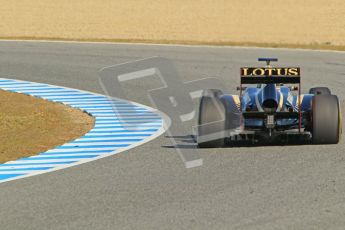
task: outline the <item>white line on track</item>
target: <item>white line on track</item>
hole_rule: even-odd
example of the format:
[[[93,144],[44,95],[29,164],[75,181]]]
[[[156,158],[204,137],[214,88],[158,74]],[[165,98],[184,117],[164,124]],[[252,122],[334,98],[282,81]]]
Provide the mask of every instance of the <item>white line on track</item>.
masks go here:
[[[134,142],[137,142],[137,140],[133,141],[115,141],[117,142],[113,141],[96,142],[92,142],[88,140],[90,142],[85,142],[70,143],[64,144],[65,147],[69,146],[73,147],[78,146],[76,147],[91,146],[106,146],[119,145],[130,144]]]
[[[36,156],[32,156],[31,159],[38,159],[43,157],[46,158],[55,158],[66,157],[71,157],[78,158],[78,156],[92,156],[104,154],[108,153],[110,152],[102,152],[104,153],[98,152],[100,153],[82,153],[66,154],[62,154],[64,153],[58,154],[47,154]],[[70,158],[66,158],[68,159]]]
[[[115,137],[117,138],[113,137],[103,137],[105,136],[98,138],[85,138],[77,139],[74,141],[79,143],[82,142],[99,141],[113,141],[111,140],[116,141],[118,141],[122,139],[126,139],[126,140],[130,138],[135,139],[141,139],[145,138],[140,136],[134,137],[120,137],[122,138]]]
[[[49,159],[42,160],[36,159],[38,160],[21,160],[11,161],[11,163],[16,164],[24,164],[22,165],[26,164],[41,163],[47,164],[48,163],[54,163],[59,162],[59,163],[75,161],[83,160],[85,159],[79,158],[72,158],[68,159],[53,159],[47,160]]]
[[[99,151],[97,150],[104,151],[112,151],[117,149],[121,147],[103,146],[105,147],[98,146],[100,147],[86,148],[78,147],[74,147],[74,148],[70,146],[70,148],[66,148],[62,149],[59,148],[47,151],[50,153],[55,152],[63,152],[70,153],[84,151]],[[42,155],[36,155],[38,156],[33,156],[35,157],[40,156]]]
[[[0,170],[13,169],[17,169],[34,168],[38,168],[49,167],[53,167],[60,166],[60,164],[38,164],[40,165],[34,164],[20,164],[22,165],[10,166],[2,166],[1,165]],[[7,165],[5,164],[4,164],[2,165]]]

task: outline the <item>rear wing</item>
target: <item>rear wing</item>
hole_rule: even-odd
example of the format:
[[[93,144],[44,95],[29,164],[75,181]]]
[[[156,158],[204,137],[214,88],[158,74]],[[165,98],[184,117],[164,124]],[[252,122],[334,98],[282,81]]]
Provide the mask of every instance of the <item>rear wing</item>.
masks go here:
[[[240,71],[241,71],[241,84],[239,88],[240,90],[240,97],[242,97],[242,84],[275,84],[280,83],[295,84],[299,84],[298,91],[298,98],[301,98],[301,90],[300,71],[300,67],[271,67],[269,62],[276,62],[279,60],[276,58],[259,58],[258,61],[265,61],[267,65],[266,67],[242,67]],[[302,120],[301,100],[298,100],[298,112],[293,114],[293,115],[298,117],[299,121],[299,132],[301,132]],[[256,112],[247,113],[245,112],[242,116],[247,118],[252,116],[253,117],[262,116],[262,113],[260,114]],[[279,113],[274,115],[280,117],[284,117],[287,115],[292,115],[292,113]],[[240,102],[240,106],[242,109],[242,99]]]
[[[241,84],[261,84],[282,83],[299,84],[300,82],[300,68],[298,67],[242,67],[241,70]]]

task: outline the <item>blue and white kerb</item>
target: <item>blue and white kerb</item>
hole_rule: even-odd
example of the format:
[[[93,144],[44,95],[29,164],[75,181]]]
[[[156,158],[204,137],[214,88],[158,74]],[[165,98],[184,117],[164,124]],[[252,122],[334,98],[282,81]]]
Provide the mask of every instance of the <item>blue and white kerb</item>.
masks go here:
[[[35,156],[28,157],[0,164],[0,183],[7,181],[40,174],[57,170],[87,162],[115,154],[142,144],[159,136],[164,132],[163,124],[166,119],[163,120],[163,114],[143,105],[119,99],[110,99],[106,96],[74,89],[38,83],[0,78],[0,89],[20,93],[26,94],[55,102],[59,102],[75,108],[81,109],[95,117],[95,126],[84,136],[51,150],[39,154]]]

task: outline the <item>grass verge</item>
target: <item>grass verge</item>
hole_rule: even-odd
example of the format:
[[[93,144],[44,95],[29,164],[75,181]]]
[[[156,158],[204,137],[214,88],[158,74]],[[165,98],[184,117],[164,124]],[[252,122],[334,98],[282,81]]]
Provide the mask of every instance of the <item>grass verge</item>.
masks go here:
[[[80,110],[69,107],[59,103],[50,102],[45,100],[22,94],[0,90],[0,163],[2,163],[24,157],[35,155],[53,148],[75,139],[87,133],[94,125],[94,118]]]

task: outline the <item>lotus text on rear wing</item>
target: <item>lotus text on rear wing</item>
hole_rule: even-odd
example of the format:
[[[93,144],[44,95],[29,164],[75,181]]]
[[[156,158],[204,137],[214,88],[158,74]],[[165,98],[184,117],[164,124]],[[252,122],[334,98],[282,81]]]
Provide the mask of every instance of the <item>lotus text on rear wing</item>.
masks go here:
[[[241,75],[244,76],[299,76],[300,74],[300,68],[298,67],[279,67],[275,68],[267,67],[244,67],[242,68],[241,69]]]

